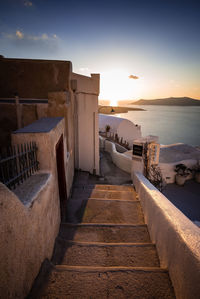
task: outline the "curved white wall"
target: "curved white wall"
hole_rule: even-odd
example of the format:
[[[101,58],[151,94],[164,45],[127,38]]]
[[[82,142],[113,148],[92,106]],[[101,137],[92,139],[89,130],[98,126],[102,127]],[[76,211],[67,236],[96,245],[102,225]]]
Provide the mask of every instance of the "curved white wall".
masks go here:
[[[122,153],[117,152],[116,147],[114,143],[107,140],[106,140],[100,136],[100,148],[102,148],[106,151],[109,152],[112,158],[113,163],[118,167],[124,171],[128,173],[132,173],[131,172],[132,159],[124,154]]]

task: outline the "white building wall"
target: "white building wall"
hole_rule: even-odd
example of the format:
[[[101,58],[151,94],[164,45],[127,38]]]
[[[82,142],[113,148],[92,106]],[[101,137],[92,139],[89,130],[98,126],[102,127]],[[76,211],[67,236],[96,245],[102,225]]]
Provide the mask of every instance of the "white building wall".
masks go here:
[[[87,171],[91,173],[99,174],[99,137],[98,133],[99,129],[98,110],[99,80],[99,74],[91,74],[91,77],[88,77],[72,73],[72,89],[74,93],[75,103],[75,125],[76,129],[75,140],[75,147],[76,151],[75,156],[75,167],[84,171]]]
[[[94,173],[99,174],[99,149],[98,126],[98,97],[95,95],[81,93],[76,95],[77,99],[78,113],[78,150],[79,148],[78,155],[78,168],[85,171],[89,171],[90,173]]]
[[[103,132],[105,132],[106,125],[109,125],[110,127],[110,132],[113,133],[118,134],[119,138],[123,137],[123,140],[128,142],[131,148],[134,140],[142,137],[141,131],[141,127],[137,125],[137,126],[132,122],[131,121],[126,119],[108,115],[100,114],[99,115],[99,130]]]

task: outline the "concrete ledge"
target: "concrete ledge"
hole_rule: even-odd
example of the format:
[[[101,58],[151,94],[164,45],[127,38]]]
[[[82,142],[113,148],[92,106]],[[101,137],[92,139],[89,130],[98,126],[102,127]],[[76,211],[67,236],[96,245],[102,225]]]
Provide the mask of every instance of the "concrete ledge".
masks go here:
[[[26,207],[31,207],[34,201],[38,197],[40,192],[44,189],[50,180],[52,175],[49,173],[36,173],[30,177],[22,184],[18,186],[17,187],[16,189],[12,190],[13,192],[20,200]]]
[[[199,298],[200,290],[200,229],[195,225],[180,211],[162,194],[140,173],[133,173],[133,183],[141,201],[145,217],[145,222],[147,223],[152,242],[155,242],[160,260],[161,267],[168,268],[177,299],[184,299]]]

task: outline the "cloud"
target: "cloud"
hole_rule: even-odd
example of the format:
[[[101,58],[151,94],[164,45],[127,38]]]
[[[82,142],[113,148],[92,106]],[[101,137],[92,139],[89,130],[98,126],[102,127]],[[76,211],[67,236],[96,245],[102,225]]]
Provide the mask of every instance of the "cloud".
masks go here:
[[[45,33],[41,34],[42,35],[37,35],[25,34],[20,30],[16,30],[15,34],[3,34],[5,38],[7,38],[13,40],[19,40],[36,41],[52,41],[58,39],[57,35],[55,34],[49,35]]]
[[[129,75],[129,78],[132,79],[139,79],[139,77],[134,75]]]
[[[49,34],[45,33],[36,35],[32,34],[25,33],[20,29],[19,29],[12,33],[0,33],[0,43],[1,41],[5,43],[7,42],[11,44],[17,48],[18,49],[29,51],[41,52],[46,53],[46,52],[50,53],[54,53],[59,51],[59,44],[60,40],[58,36],[55,34]]]
[[[29,7],[33,6],[33,3],[30,1],[24,1],[24,6]]]
[[[23,39],[24,38],[24,34],[19,30],[17,30],[16,33],[16,37],[19,39]]]
[[[87,67],[81,67],[83,68],[79,68],[79,72],[80,71],[82,72],[89,71],[89,68]]]

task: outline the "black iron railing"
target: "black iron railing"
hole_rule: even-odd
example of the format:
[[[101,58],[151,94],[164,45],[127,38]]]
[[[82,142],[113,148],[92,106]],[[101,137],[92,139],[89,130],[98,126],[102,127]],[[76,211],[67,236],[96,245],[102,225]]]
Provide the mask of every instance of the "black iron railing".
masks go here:
[[[0,150],[0,181],[4,184],[11,189],[15,189],[16,185],[18,185],[22,183],[35,172],[39,169],[39,163],[37,160],[37,147],[35,142],[31,142],[29,143],[23,144],[15,146]]]

